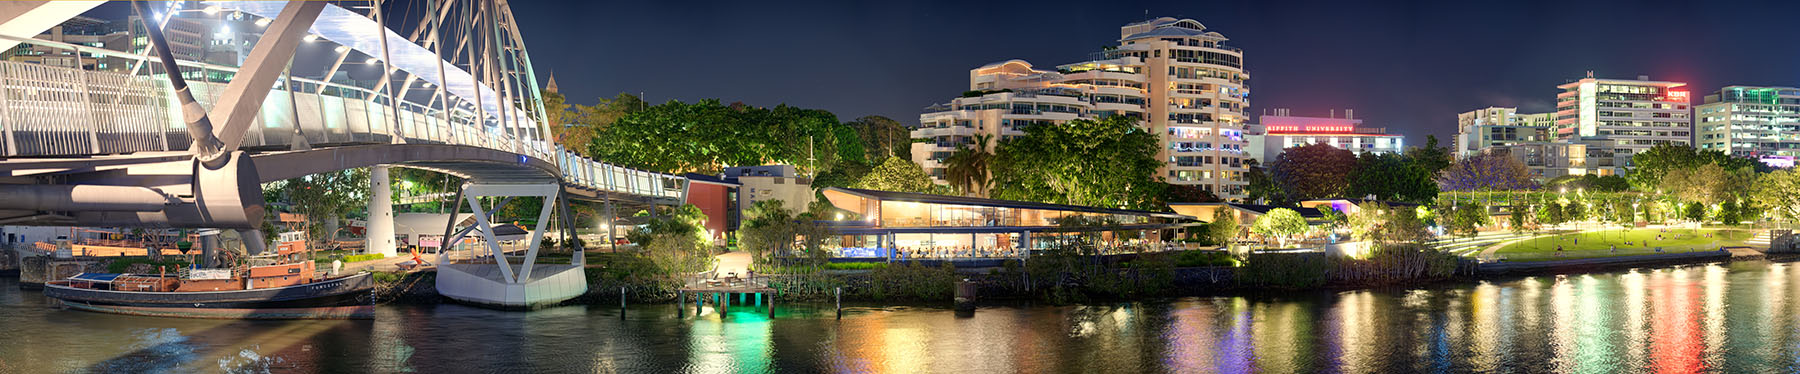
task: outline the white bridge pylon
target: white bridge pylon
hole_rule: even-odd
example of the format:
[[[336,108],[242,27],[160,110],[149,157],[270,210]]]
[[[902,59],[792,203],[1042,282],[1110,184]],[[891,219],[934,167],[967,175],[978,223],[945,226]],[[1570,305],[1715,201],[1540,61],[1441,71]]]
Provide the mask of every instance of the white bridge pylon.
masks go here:
[[[541,243],[543,231],[546,226],[552,207],[561,188],[557,183],[532,185],[492,184],[472,184],[464,187],[463,198],[474,214],[477,226],[483,233],[483,241],[502,272],[504,281],[508,283],[520,283],[530,278]],[[542,207],[531,233],[522,267],[518,272],[513,271],[501,247],[493,225],[487,217],[488,212],[483,209],[479,201],[481,197],[539,197],[543,199]],[[501,209],[499,205],[492,209]]]
[[[442,295],[460,301],[509,308],[531,308],[558,303],[587,292],[586,277],[582,266],[585,262],[583,252],[576,247],[570,265],[540,265],[537,260],[551,213],[562,194],[562,185],[554,181],[542,183],[469,183],[462,185],[456,205],[465,205],[473,212],[474,226],[460,230],[455,230],[458,214],[451,214],[445,231],[455,231],[455,235],[447,235],[440,246],[437,286]],[[516,197],[540,197],[542,202],[536,221],[530,231],[522,263],[515,269],[500,244],[501,240],[489,215]],[[458,264],[450,262],[449,250],[468,233],[480,230],[482,245],[494,262],[490,265],[481,262]],[[490,207],[484,207],[481,200],[488,197],[503,198]],[[562,229],[570,229],[566,221]]]

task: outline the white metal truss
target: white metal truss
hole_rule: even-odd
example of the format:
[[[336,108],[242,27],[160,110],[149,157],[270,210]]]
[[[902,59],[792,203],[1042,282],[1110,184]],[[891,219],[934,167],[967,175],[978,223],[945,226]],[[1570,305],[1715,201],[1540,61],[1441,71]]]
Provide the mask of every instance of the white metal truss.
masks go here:
[[[478,229],[482,232],[485,245],[501,270],[504,283],[525,283],[530,281],[532,272],[541,244],[544,231],[549,221],[550,214],[561,190],[559,183],[528,184],[479,184],[471,183],[464,186],[461,194],[464,201],[472,211]],[[488,211],[484,209],[479,199],[483,197],[541,197],[543,202],[538,218],[530,235],[524,261],[519,271],[515,272],[501,249],[492,224],[488,218]],[[448,248],[450,243],[443,243],[440,248]]]

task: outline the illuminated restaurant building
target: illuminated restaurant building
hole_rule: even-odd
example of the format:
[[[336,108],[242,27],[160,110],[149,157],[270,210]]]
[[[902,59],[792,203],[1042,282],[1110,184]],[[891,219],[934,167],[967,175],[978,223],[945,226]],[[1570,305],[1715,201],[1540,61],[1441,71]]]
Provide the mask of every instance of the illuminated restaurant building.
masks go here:
[[[842,239],[837,250],[838,257],[885,258],[890,260],[933,259],[963,260],[1025,258],[1034,250],[1043,250],[1080,232],[1097,232],[1104,242],[1118,244],[1102,253],[1129,247],[1154,250],[1162,247],[1163,241],[1198,223],[1193,217],[1170,213],[1089,207],[954,196],[830,187],[822,192],[834,207],[853,213],[834,222]],[[1070,224],[1070,220],[1092,223],[1104,224]]]
[[[1250,155],[1259,158],[1263,165],[1268,165],[1287,148],[1315,144],[1324,144],[1353,152],[1384,153],[1398,153],[1404,150],[1404,135],[1387,134],[1384,127],[1362,127],[1362,120],[1353,118],[1353,110],[1345,110],[1343,119],[1336,117],[1335,111],[1328,117],[1305,117],[1288,115],[1287,109],[1275,109],[1272,115],[1259,116],[1259,124],[1250,126],[1248,133]]]

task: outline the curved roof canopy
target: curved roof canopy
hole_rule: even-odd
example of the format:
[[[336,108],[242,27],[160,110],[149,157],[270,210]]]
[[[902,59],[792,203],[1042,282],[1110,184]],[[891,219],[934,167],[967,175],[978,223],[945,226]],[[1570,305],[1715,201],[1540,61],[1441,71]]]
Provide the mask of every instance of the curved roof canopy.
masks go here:
[[[412,42],[390,29],[379,25],[373,19],[331,3],[323,11],[307,32],[379,59],[384,58],[382,38],[386,38],[388,54],[392,57],[391,66],[432,84],[443,86],[448,93],[470,102],[480,102],[484,110],[490,117],[499,118],[501,100],[493,88],[477,83],[470,73],[450,63],[441,63],[435,52]],[[207,4],[238,10],[265,18],[276,18],[288,1],[208,1]],[[516,107],[509,107],[509,113],[513,113],[520,124],[533,123]],[[441,80],[438,70],[440,66],[444,69]]]

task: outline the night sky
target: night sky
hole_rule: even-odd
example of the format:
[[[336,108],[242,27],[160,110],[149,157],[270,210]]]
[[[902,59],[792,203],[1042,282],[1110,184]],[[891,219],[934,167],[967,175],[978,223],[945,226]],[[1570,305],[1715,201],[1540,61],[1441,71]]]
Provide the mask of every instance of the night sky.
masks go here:
[[[1631,79],[1640,76],[1689,83],[1696,105],[1705,93],[1729,84],[1800,86],[1800,27],[1793,26],[1800,2],[1743,2],[1695,3],[1543,1],[1481,3],[1433,1],[1367,3],[1340,1],[1022,2],[863,2],[823,1],[803,3],[636,1],[513,1],[541,80],[552,71],[571,102],[586,103],[621,92],[642,93],[653,102],[710,98],[767,106],[781,103],[830,110],[844,120],[879,114],[913,125],[923,107],[948,100],[966,90],[968,70],[990,62],[1020,57],[1042,68],[1078,61],[1105,45],[1115,45],[1120,25],[1159,16],[1194,19],[1231,39],[1228,44],[1245,49],[1253,115],[1270,108],[1291,108],[1294,115],[1326,115],[1331,109],[1353,108],[1368,126],[1384,126],[1418,144],[1430,133],[1449,143],[1457,113],[1489,106],[1516,106],[1527,112],[1551,111],[1556,86],[1594,71],[1597,77]]]

